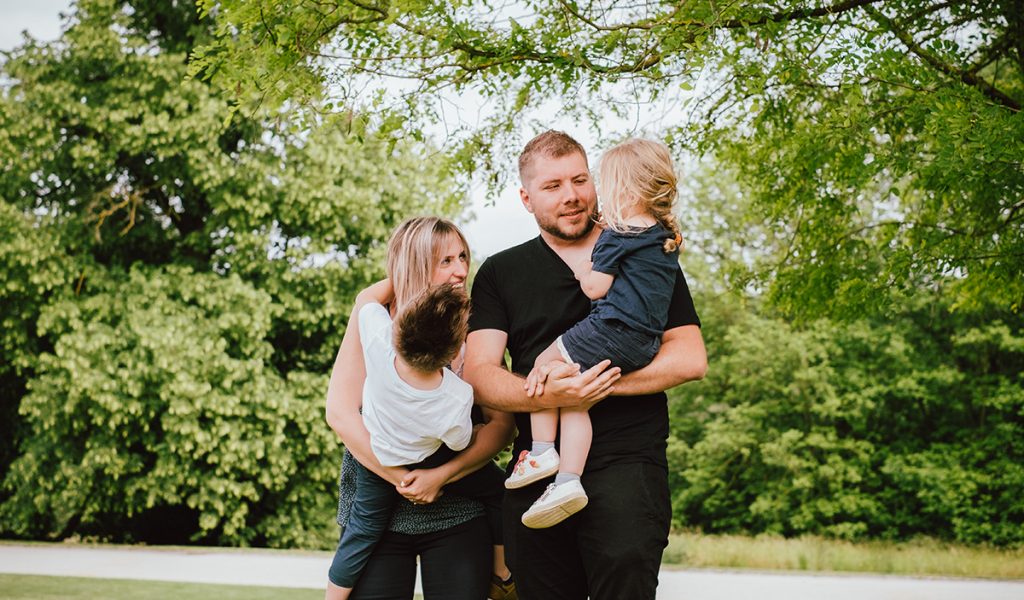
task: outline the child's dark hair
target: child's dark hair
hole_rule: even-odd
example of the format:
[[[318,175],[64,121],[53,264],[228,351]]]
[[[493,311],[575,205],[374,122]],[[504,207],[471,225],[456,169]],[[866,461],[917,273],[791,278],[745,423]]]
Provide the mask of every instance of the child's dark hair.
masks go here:
[[[449,364],[457,355],[467,335],[470,300],[463,288],[447,283],[429,288],[417,296],[401,309],[394,321],[394,346],[397,353],[404,361],[416,370],[427,372],[436,371]]]

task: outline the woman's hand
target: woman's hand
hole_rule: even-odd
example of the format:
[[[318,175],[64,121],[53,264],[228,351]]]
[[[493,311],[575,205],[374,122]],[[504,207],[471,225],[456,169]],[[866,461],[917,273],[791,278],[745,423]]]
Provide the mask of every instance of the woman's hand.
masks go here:
[[[437,500],[443,493],[442,487],[448,482],[444,469],[440,468],[410,470],[396,488],[397,492],[415,504],[428,504]]]

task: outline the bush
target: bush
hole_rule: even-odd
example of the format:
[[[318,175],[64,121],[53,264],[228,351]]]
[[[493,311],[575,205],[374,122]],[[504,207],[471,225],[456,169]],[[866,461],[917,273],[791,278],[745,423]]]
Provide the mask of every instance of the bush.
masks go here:
[[[871,537],[904,539],[923,534],[964,542],[1012,546],[1024,543],[1024,427],[1024,382],[1019,365],[1024,363],[1024,329],[1021,317],[993,310],[983,313],[949,313],[939,295],[921,294],[912,306],[886,323],[863,321],[846,324],[820,320],[798,330],[777,319],[721,309],[727,320],[706,332],[711,366],[707,380],[672,391],[672,438],[669,445],[676,526],[715,532],[769,533],[787,535],[815,534],[847,539]],[[703,319],[714,320],[718,309],[713,308]]]
[[[39,323],[43,333],[56,340],[54,350],[39,357],[38,371],[20,408],[31,431],[3,486],[11,496],[0,509],[0,529],[10,536],[59,539],[76,532],[116,541],[185,541],[237,545],[323,545],[323,531],[313,526],[332,515],[336,444],[322,420],[322,394],[327,377],[296,374],[285,381],[267,364],[273,350],[264,339],[270,327],[273,307],[268,296],[237,278],[195,273],[184,267],[136,268],[123,277],[94,282],[90,297],[58,302],[44,310]]]

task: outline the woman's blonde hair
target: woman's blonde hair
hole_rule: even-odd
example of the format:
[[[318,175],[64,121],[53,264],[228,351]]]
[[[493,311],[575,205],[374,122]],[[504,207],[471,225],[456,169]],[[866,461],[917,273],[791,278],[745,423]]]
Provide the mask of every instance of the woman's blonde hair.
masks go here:
[[[458,240],[465,249],[467,264],[469,260],[469,246],[463,234],[454,223],[446,219],[431,216],[410,218],[400,224],[395,230],[388,242],[387,274],[392,283],[395,293],[396,308],[400,310],[414,298],[429,288],[434,272],[440,261],[448,243],[454,239]]]
[[[682,239],[674,213],[674,207],[677,194],[677,179],[668,147],[661,143],[641,138],[633,138],[616,145],[603,154],[600,165],[600,178],[602,219],[605,225],[616,232],[627,233],[638,230],[625,222],[634,206],[649,214],[671,234],[662,247],[667,254],[681,249]]]

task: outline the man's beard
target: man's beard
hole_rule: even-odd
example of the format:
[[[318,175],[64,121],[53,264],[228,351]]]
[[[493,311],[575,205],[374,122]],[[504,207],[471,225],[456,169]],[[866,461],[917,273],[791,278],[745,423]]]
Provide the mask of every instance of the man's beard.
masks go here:
[[[592,231],[595,224],[598,219],[598,211],[596,202],[591,212],[583,222],[575,228],[571,230],[567,230],[559,226],[557,217],[552,220],[546,220],[537,219],[538,226],[544,231],[558,239],[569,242],[575,241],[584,238]]]

